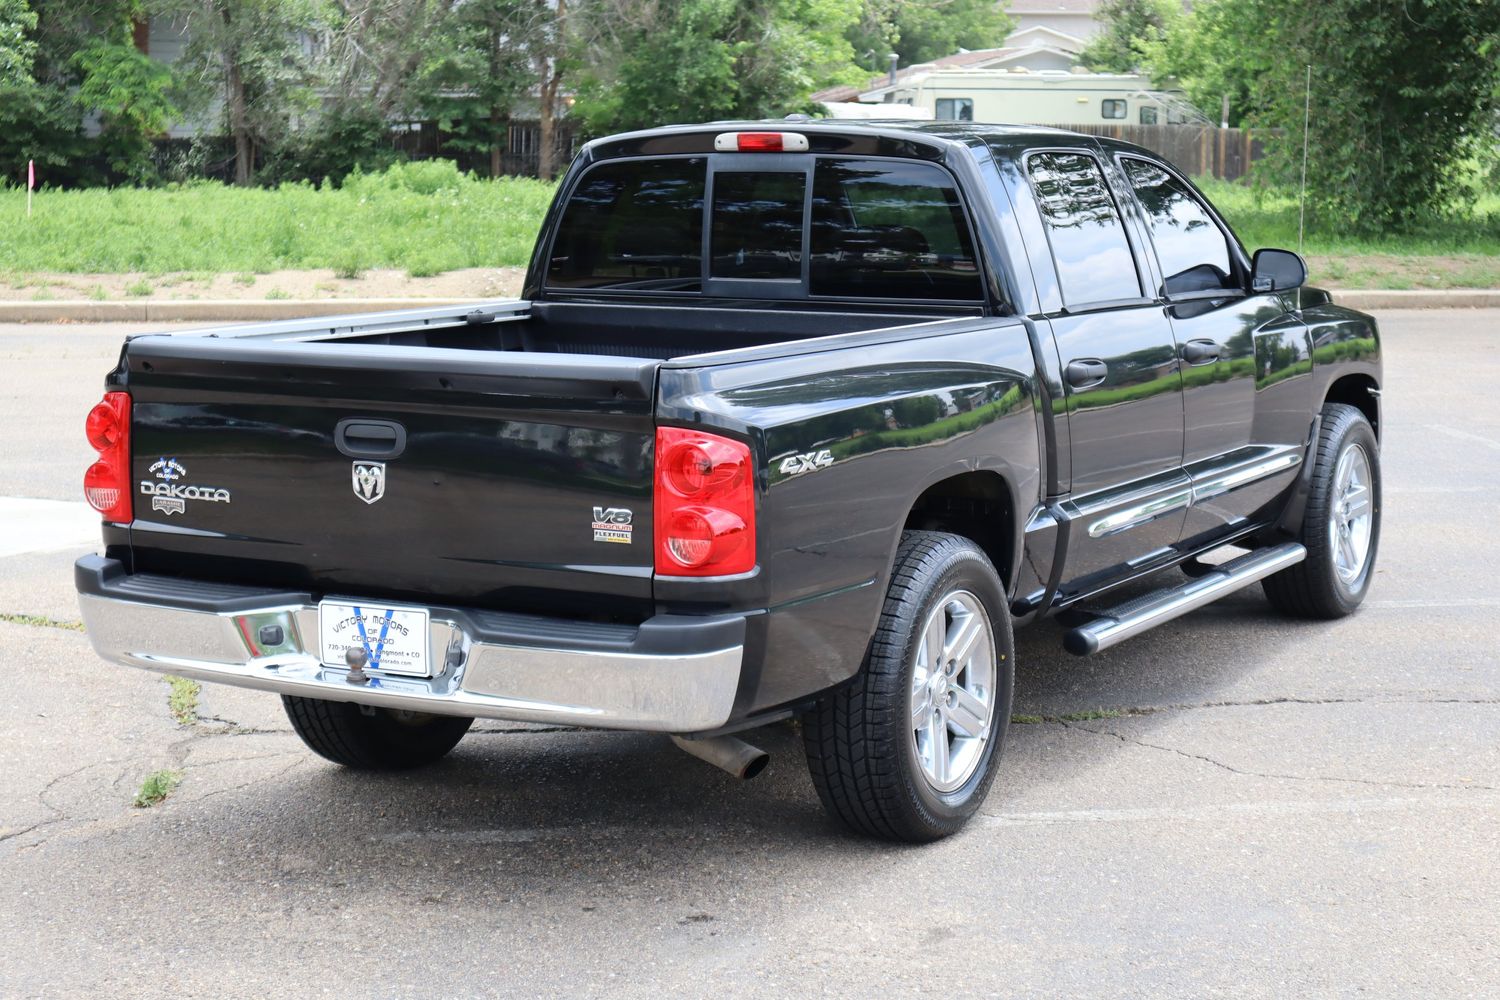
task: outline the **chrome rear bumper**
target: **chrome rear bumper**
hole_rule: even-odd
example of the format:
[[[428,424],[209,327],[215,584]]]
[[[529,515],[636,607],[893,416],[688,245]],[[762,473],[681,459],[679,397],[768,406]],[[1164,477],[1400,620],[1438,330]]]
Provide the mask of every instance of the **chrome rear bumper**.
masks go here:
[[[744,648],[744,617],[659,616],[635,627],[555,622],[560,641],[547,642],[548,620],[438,607],[431,608],[430,649],[436,675],[431,678],[398,677],[371,670],[368,684],[350,684],[346,668],[320,663],[317,647],[317,605],[304,595],[252,590],[205,584],[206,596],[176,578],[125,575],[119,562],[88,555],[75,568],[82,614],[90,641],[100,656],[112,662],[196,679],[294,695],[438,714],[606,728],[686,733],[715,729],[728,722],[738,688]],[[266,625],[279,625],[285,640],[271,653],[258,648],[254,639]]]

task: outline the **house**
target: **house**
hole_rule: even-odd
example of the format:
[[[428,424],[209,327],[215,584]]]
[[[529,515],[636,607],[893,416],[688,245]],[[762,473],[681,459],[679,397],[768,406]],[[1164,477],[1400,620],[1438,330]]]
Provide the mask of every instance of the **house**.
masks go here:
[[[1012,37],[1034,28],[1041,28],[1064,34],[1084,44],[1101,30],[1096,18],[1099,0],[1012,0],[1006,10],[1017,25]]]

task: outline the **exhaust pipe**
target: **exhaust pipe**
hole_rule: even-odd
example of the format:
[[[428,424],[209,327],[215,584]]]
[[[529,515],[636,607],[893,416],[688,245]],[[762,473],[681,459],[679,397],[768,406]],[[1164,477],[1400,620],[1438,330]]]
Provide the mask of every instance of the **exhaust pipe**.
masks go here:
[[[770,759],[767,753],[733,736],[720,736],[702,739],[692,739],[672,734],[671,739],[682,750],[743,780],[754,778],[763,771]]]

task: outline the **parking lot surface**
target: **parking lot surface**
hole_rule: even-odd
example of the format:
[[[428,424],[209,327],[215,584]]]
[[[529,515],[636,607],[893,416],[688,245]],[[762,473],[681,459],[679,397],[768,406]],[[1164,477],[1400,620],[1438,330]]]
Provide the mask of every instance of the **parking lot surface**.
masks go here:
[[[450,997],[517,996],[1493,997],[1500,994],[1500,546],[1500,310],[1380,313],[1386,348],[1384,532],[1372,594],[1358,615],[1329,625],[1279,619],[1256,586],[1086,661],[1067,656],[1052,623],[1019,634],[1015,726],[984,813],[961,836],[921,849],[870,843],[839,832],[822,814],[789,723],[750,736],[774,755],[764,776],[743,785],[677,750],[663,737],[481,723],[444,762],[422,771],[374,776],[343,771],[303,750],[270,694],[204,687],[192,724],[175,721],[160,677],[99,662],[78,630],[70,562],[93,547],[96,521],[79,503],[81,474],[92,457],[81,424],[130,326],[0,326],[0,801],[0,996]],[[158,806],[132,807],[143,778],[163,767],[182,771],[181,786]]]

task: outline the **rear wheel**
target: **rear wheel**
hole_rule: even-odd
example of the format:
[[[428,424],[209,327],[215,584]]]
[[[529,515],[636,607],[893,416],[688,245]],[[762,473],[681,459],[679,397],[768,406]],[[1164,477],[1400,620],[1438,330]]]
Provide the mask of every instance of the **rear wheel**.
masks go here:
[[[445,756],[466,733],[473,719],[402,711],[320,699],[283,696],[284,708],[295,732],[310,749],[326,759],[351,768],[370,770],[394,770],[416,767],[431,763]]]
[[[1263,588],[1272,605],[1285,613],[1304,618],[1334,619],[1350,614],[1361,603],[1370,585],[1378,547],[1381,516],[1381,481],[1378,444],[1370,424],[1362,412],[1350,405],[1330,403],[1323,408],[1318,444],[1299,541],[1307,548],[1306,560],[1263,580]]]
[[[986,554],[966,538],[934,532],[907,532],[903,537],[880,621],[862,672],[850,685],[824,696],[803,719],[805,747],[815,787],[828,811],[856,832],[886,839],[914,842],[932,841],[956,832],[982,803],[992,781],[1010,716],[1013,684],[1013,643],[1008,611],[1000,581]]]

